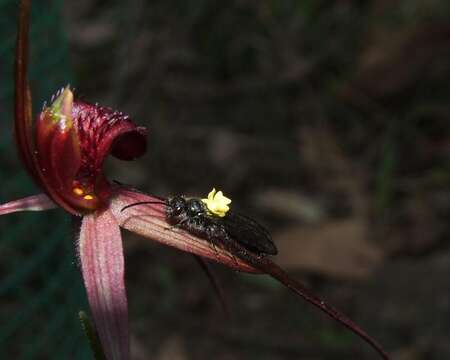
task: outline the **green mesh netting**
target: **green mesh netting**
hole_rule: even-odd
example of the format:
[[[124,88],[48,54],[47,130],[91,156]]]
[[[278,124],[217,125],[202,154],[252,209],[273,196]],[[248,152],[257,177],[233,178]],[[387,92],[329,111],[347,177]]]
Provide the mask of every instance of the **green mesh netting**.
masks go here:
[[[20,213],[0,216],[0,359],[89,359],[90,355],[77,318],[77,312],[81,307],[85,307],[83,290],[74,255],[74,238],[69,217],[59,210],[37,213]],[[13,66],[18,0],[0,1],[0,193],[0,203],[38,192],[19,163],[11,134],[13,110]],[[51,94],[71,80],[62,20],[59,16],[61,1],[35,1],[33,5],[30,41],[30,80],[34,98],[34,112],[39,109],[44,100],[50,98]]]

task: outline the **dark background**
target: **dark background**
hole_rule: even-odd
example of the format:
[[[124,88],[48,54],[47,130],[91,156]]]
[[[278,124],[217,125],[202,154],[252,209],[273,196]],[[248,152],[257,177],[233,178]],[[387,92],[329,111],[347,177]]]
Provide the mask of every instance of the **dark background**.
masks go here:
[[[182,194],[202,196],[216,185],[234,200],[233,205],[270,227],[280,251],[278,262],[361,324],[400,358],[450,358],[448,338],[450,331],[448,224],[449,196],[449,128],[450,40],[449,5],[444,1],[177,1],[134,1],[115,6],[103,1],[67,4],[66,15],[70,53],[79,95],[127,112],[138,122],[149,127],[149,155],[134,164],[111,163],[113,177],[159,195]],[[213,359],[375,358],[356,338],[269,280],[237,275],[221,267],[217,269],[232,306],[233,320],[225,319],[206,279],[190,257],[130,236],[126,238],[129,294],[135,346],[142,358]]]
[[[449,246],[450,180],[450,2],[443,0],[312,1],[308,0],[153,1],[131,0],[126,2],[82,1],[64,3],[62,23],[77,95],[123,111],[149,129],[149,151],[145,157],[133,163],[107,162],[109,177],[158,195],[181,194],[203,196],[214,186],[233,199],[233,206],[269,227],[281,252],[274,260],[357,322],[387,348],[399,360],[450,358],[450,281],[450,251]],[[232,319],[225,317],[204,274],[190,256],[125,233],[127,276],[133,338],[133,359],[221,359],[373,359],[377,357],[366,344],[267,277],[237,274],[220,266],[215,266],[232,308]],[[60,79],[61,86],[70,80]]]

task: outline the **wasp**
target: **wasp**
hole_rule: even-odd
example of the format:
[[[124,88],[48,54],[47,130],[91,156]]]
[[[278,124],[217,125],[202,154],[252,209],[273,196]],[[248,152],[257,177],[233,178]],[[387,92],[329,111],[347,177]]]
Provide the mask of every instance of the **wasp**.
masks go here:
[[[216,192],[214,188],[208,195],[207,199],[193,198],[189,198],[180,195],[158,201],[138,202],[125,206],[122,211],[128,208],[140,205],[157,203],[165,205],[165,209],[166,220],[174,227],[183,229],[216,245],[227,248],[227,244],[234,241],[238,243],[246,250],[259,256],[276,255],[278,251],[269,232],[262,226],[254,220],[248,217],[230,210],[229,205],[232,201],[225,197],[221,191]]]

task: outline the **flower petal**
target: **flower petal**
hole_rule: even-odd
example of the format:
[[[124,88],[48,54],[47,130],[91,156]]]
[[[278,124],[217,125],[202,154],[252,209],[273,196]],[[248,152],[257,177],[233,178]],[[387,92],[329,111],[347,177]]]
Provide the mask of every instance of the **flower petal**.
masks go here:
[[[73,120],[77,128],[83,157],[85,160],[89,159],[93,168],[100,169],[106,156],[110,154],[122,160],[132,160],[143,155],[146,150],[146,129],[143,127],[136,126],[130,118],[122,112],[113,110],[107,107],[78,101],[74,101],[74,105],[72,111]]]
[[[124,360],[129,359],[129,332],[127,300],[124,279],[124,259],[120,229],[116,220],[109,210],[101,212],[98,211],[83,217],[80,234],[79,245],[79,253],[84,281],[91,310],[104,352],[108,360]]]
[[[21,199],[13,201],[0,205],[0,215],[22,211],[41,211],[56,208],[57,206],[47,195],[43,194],[38,194]]]
[[[45,108],[39,115],[36,124],[36,150],[35,154],[39,164],[38,172],[41,178],[42,185],[51,198],[67,211],[73,214],[78,214],[80,209],[96,209],[98,205],[98,200],[88,201],[84,199],[83,194],[78,196],[74,189],[78,187],[74,182],[75,177],[81,165],[80,147],[75,126],[72,119],[73,93],[67,86],[65,89],[61,89],[53,99],[51,105]]]
[[[120,187],[115,189],[115,193],[112,198],[110,208],[121,227],[151,239],[186,252],[192,253],[215,261],[240,271],[247,272],[259,272],[259,271],[221,248],[215,247],[208,242],[193,235],[184,230],[178,228],[174,228],[166,221],[165,214],[165,206],[162,204],[157,204],[141,205],[129,208],[122,212],[121,210],[126,206],[137,202],[148,201],[161,201],[160,199]]]
[[[36,182],[40,185],[40,180],[36,168],[36,160],[33,154],[32,137],[32,122],[31,93],[28,84],[27,76],[28,64],[29,21],[30,9],[30,1],[21,1],[20,7],[16,45],[15,76],[15,112],[14,135],[20,157],[25,167]]]
[[[288,288],[298,296],[316,307],[341,324],[358,336],[371,346],[383,359],[387,360],[391,359],[379,343],[349,318],[316,295],[302,284],[291,277],[275,263],[268,258],[259,256],[248,251],[238,243],[229,241],[225,245],[230,253],[235,254],[250,265],[264,273],[273,277]]]

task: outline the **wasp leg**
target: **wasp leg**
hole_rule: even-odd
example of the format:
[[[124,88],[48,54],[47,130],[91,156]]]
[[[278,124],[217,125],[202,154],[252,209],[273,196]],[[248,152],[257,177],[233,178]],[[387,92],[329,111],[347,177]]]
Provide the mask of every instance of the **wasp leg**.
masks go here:
[[[228,251],[227,250],[227,254],[230,259],[235,263],[236,267],[238,267],[238,263],[237,259],[233,253]]]
[[[227,249],[227,253],[228,253],[230,258],[234,261],[235,265],[238,266],[238,262],[236,256],[235,257],[234,247],[229,245],[230,244],[231,244],[236,241],[232,238],[226,233],[225,232],[225,236],[223,238],[223,246],[226,251]]]
[[[218,257],[219,253],[217,249],[217,248],[216,244],[217,245],[213,239],[209,239],[208,237],[208,242],[211,248],[212,248],[215,253],[216,257]]]
[[[238,262],[234,254],[230,252],[229,251],[230,257],[234,262],[236,266],[237,268],[238,266]]]
[[[206,236],[209,243],[212,248],[215,252],[216,256],[218,256],[218,254],[217,245],[221,246],[217,240],[217,233],[219,229],[217,225],[215,224],[209,224],[206,229]]]
[[[163,229],[165,230],[182,229],[187,227],[183,225],[185,225],[191,220],[188,218],[184,218],[179,222],[175,224],[165,228]]]
[[[215,249],[216,245],[225,250],[227,250],[227,242],[232,241],[229,236],[223,228],[222,226],[215,224],[210,224],[207,229],[207,233],[208,239]],[[228,256],[237,266],[238,264],[236,257],[229,251],[225,251]]]

